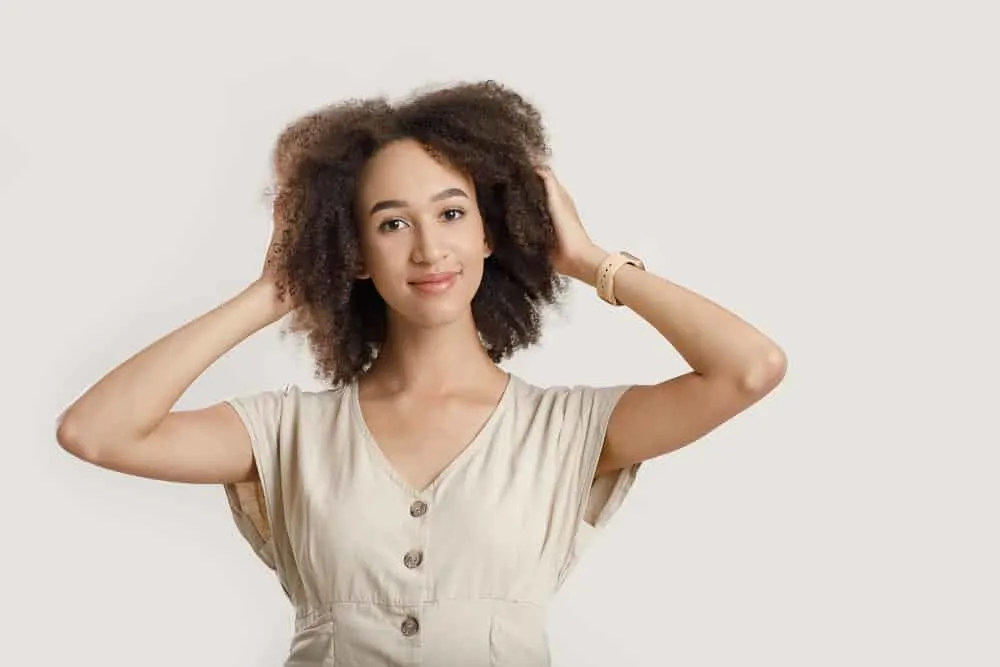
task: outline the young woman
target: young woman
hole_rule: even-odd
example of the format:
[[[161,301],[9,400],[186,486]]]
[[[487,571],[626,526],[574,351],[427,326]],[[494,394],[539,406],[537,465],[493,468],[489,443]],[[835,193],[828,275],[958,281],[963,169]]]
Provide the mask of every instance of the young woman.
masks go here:
[[[273,154],[277,186],[272,243],[260,277],[231,299],[155,342],[101,379],[63,414],[57,433],[60,445],[83,460],[120,472],[165,480],[223,484],[239,530],[278,578],[294,607],[297,621],[286,665],[528,667],[549,665],[545,607],[576,562],[588,537],[617,511],[642,462],[689,444],[758,401],[776,386],[785,372],[785,356],[776,344],[729,311],[645,269],[637,257],[600,247],[589,237],[568,194],[547,165],[548,147],[538,112],[520,96],[491,81],[425,92],[394,105],[384,100],[352,101],[313,113],[287,127]],[[691,364],[691,372],[653,385],[539,387],[504,371],[497,363],[539,338],[541,309],[557,299],[567,277],[588,284],[608,305],[629,308],[658,331]],[[229,349],[284,316],[307,337],[328,389],[264,391],[196,410],[176,411],[173,405],[195,379]],[[593,354],[615,354],[612,343]]]

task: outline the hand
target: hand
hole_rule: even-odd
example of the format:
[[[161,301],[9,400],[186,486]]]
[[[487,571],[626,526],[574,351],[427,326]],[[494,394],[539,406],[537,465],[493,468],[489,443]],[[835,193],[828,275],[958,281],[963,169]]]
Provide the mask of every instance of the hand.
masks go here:
[[[554,225],[556,234],[556,246],[551,257],[552,264],[557,272],[593,284],[596,279],[597,268],[607,254],[594,243],[584,227],[571,197],[566,189],[557,179],[549,166],[541,165],[536,169],[546,188],[548,209]]]
[[[257,282],[267,287],[273,296],[275,309],[283,315],[294,310],[296,306],[294,296],[288,291],[290,287],[286,278],[283,274],[282,267],[287,249],[292,239],[292,231],[288,216],[283,214],[282,205],[282,199],[279,194],[275,199],[275,203],[272,215],[272,232],[263,264],[260,277]],[[286,293],[280,295],[281,290]]]

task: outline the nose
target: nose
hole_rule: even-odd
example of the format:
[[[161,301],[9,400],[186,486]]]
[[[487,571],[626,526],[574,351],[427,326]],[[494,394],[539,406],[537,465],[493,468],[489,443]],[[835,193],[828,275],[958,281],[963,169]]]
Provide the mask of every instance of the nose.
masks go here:
[[[412,259],[415,263],[432,265],[437,263],[447,255],[444,245],[444,238],[433,222],[419,224],[416,227],[415,242],[411,253]]]

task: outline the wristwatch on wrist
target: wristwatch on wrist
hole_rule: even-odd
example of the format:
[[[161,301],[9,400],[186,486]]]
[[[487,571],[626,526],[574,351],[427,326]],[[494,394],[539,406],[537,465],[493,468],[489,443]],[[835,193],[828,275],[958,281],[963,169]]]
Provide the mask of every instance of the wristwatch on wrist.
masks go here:
[[[645,265],[639,258],[627,252],[621,251],[609,254],[603,261],[597,271],[596,290],[601,299],[610,304],[617,306],[621,305],[614,295],[614,277],[618,270],[626,264],[631,265],[641,270],[645,270]]]

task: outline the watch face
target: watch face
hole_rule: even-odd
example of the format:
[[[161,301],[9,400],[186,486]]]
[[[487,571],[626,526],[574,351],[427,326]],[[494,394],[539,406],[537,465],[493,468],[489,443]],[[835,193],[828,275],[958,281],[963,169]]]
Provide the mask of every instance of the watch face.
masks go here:
[[[622,251],[621,254],[636,264],[638,268],[644,268],[643,262],[639,258],[635,256],[630,253]]]

